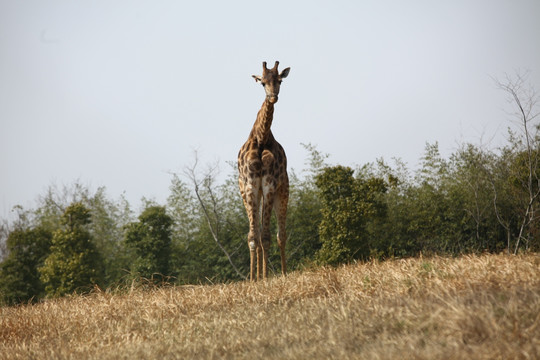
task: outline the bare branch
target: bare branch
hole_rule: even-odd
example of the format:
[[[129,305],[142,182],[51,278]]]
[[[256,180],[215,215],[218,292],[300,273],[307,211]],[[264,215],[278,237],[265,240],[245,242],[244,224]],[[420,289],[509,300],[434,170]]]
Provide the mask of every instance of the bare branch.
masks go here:
[[[525,244],[525,247],[528,248],[533,225],[538,218],[536,214],[537,201],[540,195],[540,179],[538,175],[538,169],[540,165],[539,158],[539,138],[540,124],[533,124],[533,120],[540,114],[536,109],[540,102],[540,98],[532,85],[526,82],[530,72],[524,72],[516,71],[515,75],[511,77],[507,73],[503,82],[495,78],[494,79],[496,86],[507,94],[509,103],[513,105],[515,111],[513,115],[519,124],[524,139],[519,139],[517,144],[522,146],[516,146],[513,150],[518,157],[521,153],[526,154],[527,177],[522,182],[522,187],[525,191],[528,199],[520,223],[519,233],[517,237],[514,249],[514,254],[518,251],[522,240]],[[495,209],[498,219],[499,214],[497,209],[495,196]],[[508,243],[508,250],[510,250],[510,243]],[[523,144],[526,146],[522,149]]]
[[[196,197],[200,205],[213,238],[217,245],[227,258],[230,264],[239,277],[246,279],[246,275],[241,273],[232,260],[231,256],[219,239],[220,215],[218,208],[218,201],[214,194],[212,186],[215,176],[215,172],[217,166],[210,167],[206,174],[203,176],[203,180],[199,180],[197,174],[198,156],[197,151],[194,151],[194,162],[192,166],[184,168],[184,174],[192,183]],[[201,187],[203,187],[209,195],[212,209],[210,211],[201,194]],[[212,222],[211,211],[214,216],[215,221]]]

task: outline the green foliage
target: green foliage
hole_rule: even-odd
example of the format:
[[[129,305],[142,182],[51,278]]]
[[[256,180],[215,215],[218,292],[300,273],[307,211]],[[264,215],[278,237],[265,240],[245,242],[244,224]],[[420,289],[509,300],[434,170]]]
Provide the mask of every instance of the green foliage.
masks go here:
[[[48,254],[51,243],[52,234],[47,230],[40,228],[33,229],[17,229],[11,232],[7,240],[7,249],[9,253],[7,257],[0,265],[0,303],[15,304],[32,300],[36,300],[43,296],[44,288],[39,276],[38,268],[42,266]]]
[[[321,243],[319,235],[319,227],[322,220],[321,209],[322,205],[318,189],[315,183],[317,175],[321,173],[328,165],[325,161],[330,155],[322,153],[312,144],[301,144],[309,154],[305,163],[309,166],[300,173],[304,176],[299,177],[293,169],[289,170],[290,186],[290,191],[287,218],[287,232],[288,236],[286,253],[287,255],[287,265],[290,270],[298,269],[305,266],[309,266],[315,261],[316,255],[321,247]]]
[[[186,254],[189,258],[184,269],[184,276],[189,276],[189,280],[184,278],[188,282],[215,282],[237,280],[243,280],[248,271],[249,263],[249,251],[247,247],[246,235],[248,230],[248,221],[238,188],[238,177],[236,164],[231,163],[232,174],[228,176],[222,185],[215,184],[217,174],[215,166],[202,175],[202,180],[197,179],[199,174],[191,174],[190,176],[197,199],[194,201],[195,212],[198,216],[197,230],[193,235],[193,241],[186,245]],[[271,265],[274,258],[271,253],[270,259]]]
[[[491,183],[485,169],[491,160],[483,151],[472,146],[465,146],[452,155],[448,161],[441,157],[437,144],[427,144],[422,166],[413,180],[406,180],[403,175],[397,174],[398,186],[391,188],[386,197],[388,208],[387,217],[377,230],[385,239],[378,253],[381,257],[396,256],[414,256],[421,253],[455,254],[474,251],[483,251],[492,247],[499,235],[497,222],[493,211]]]
[[[103,262],[104,285],[109,286],[121,280],[130,264],[129,254],[126,253],[124,246],[124,227],[133,220],[129,204],[122,195],[117,201],[109,199],[103,186],[93,192],[87,187],[77,181],[72,184],[62,186],[52,185],[48,187],[44,195],[39,197],[37,201],[37,208],[33,210],[27,210],[19,209],[19,217],[23,216],[26,227],[40,227],[52,232],[62,229],[62,216],[69,205],[75,203],[82,203],[90,212],[92,221],[85,226],[91,236],[91,240],[102,258]]]
[[[139,221],[129,224],[126,228],[125,243],[135,252],[135,258],[131,267],[133,274],[138,277],[160,281],[171,275],[170,266],[171,242],[171,226],[173,222],[172,218],[166,213],[165,207],[159,206],[150,206],[145,209],[139,217]]]
[[[287,244],[287,259],[289,269],[294,269],[310,263],[314,260],[316,254],[319,250],[321,246],[319,235],[319,226],[322,220],[321,209],[321,203],[318,192],[312,177],[301,180],[296,177],[293,172],[291,177],[289,202],[287,220],[288,239]]]
[[[387,189],[385,182],[378,178],[354,178],[352,169],[347,167],[339,166],[325,168],[316,178],[316,184],[320,192],[322,204],[322,220],[319,227],[319,232],[322,246],[317,255],[318,262],[322,264],[330,264],[334,265],[356,259],[366,259],[370,253],[370,238],[367,229],[368,222],[385,214],[385,204],[381,200],[380,195],[385,193]]]
[[[473,252],[512,252],[540,249],[540,136],[521,136],[519,132],[511,132],[508,144],[494,152],[466,143],[447,158],[442,156],[437,143],[427,144],[418,169],[413,171],[397,158],[391,165],[382,160],[353,169],[345,166],[331,166],[326,163],[327,157],[310,144],[304,146],[308,153],[306,168],[297,173],[289,168],[290,192],[287,222],[288,238],[286,252],[289,270],[320,264],[337,264],[371,258],[408,257],[422,253],[454,255]],[[51,185],[34,210],[15,207],[19,217],[13,226],[2,224],[0,236],[0,252],[5,258],[0,265],[0,295],[4,304],[41,298],[45,293],[54,296],[85,290],[95,284],[114,286],[125,277],[126,270],[131,270],[130,276],[159,280],[172,275],[181,284],[192,283],[238,281],[244,279],[249,267],[249,252],[246,239],[249,224],[238,189],[236,165],[221,184],[216,164],[201,172],[194,167],[184,170],[188,182],[173,174],[167,206],[161,206],[153,201],[144,201],[145,209],[135,222],[126,199],[114,201],[107,197],[103,187],[92,193],[79,183],[59,188]],[[279,251],[275,245],[270,248],[269,272],[279,273]],[[273,217],[271,233],[276,235],[276,223]]]
[[[535,148],[528,151],[523,148],[517,143],[502,149],[501,156],[495,159],[490,171],[493,182],[494,201],[497,218],[500,225],[506,233],[505,244],[508,252],[516,252],[520,249],[525,250],[540,250],[540,219],[538,215],[540,211],[540,169],[539,156],[540,142],[535,144]]]
[[[119,281],[125,274],[125,269],[129,268],[130,260],[125,250],[123,241],[124,235],[124,227],[132,221],[129,204],[125,198],[121,197],[117,202],[113,201],[106,196],[104,188],[99,188],[94,195],[90,196],[85,200],[85,204],[90,210],[92,217],[92,221],[88,225],[88,229],[92,237],[92,240],[101,256],[103,261],[103,267],[104,281],[107,286]]]
[[[453,231],[462,234],[460,238],[456,239],[452,253],[485,251],[498,252],[505,248],[500,239],[503,230],[498,223],[493,204],[493,182],[488,170],[494,160],[494,155],[468,143],[450,157],[450,170],[448,178],[448,188],[447,193],[454,199],[460,199],[454,202],[454,207],[459,207],[453,211],[456,217],[460,215],[459,227]]]
[[[62,228],[53,234],[50,252],[39,271],[41,275],[41,280],[44,284],[47,295],[55,297],[77,292],[86,292],[95,285],[100,285],[103,279],[102,270],[102,260],[93,243],[87,227],[91,220],[90,211],[81,203],[72,203],[66,210],[61,219]]]

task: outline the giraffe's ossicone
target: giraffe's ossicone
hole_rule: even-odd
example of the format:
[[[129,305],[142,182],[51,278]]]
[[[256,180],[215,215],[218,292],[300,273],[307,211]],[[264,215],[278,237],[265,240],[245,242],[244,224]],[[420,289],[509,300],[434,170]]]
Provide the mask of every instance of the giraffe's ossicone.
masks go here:
[[[277,242],[280,249],[282,273],[286,274],[286,266],[285,249],[287,237],[286,232],[286,218],[289,193],[289,181],[287,171],[286,156],[283,148],[275,139],[271,131],[271,126],[273,118],[274,106],[277,101],[282,80],[288,76],[290,68],[286,68],[280,74],[278,70],[278,60],[272,69],[268,69],[263,61],[263,71],[262,76],[253,75],[256,81],[262,84],[265,90],[266,96],[247,140],[241,148],[238,155],[239,185],[241,194],[249,220],[248,244],[250,251],[250,281],[267,278],[268,256],[271,241],[270,226],[271,210],[275,210],[278,226]]]

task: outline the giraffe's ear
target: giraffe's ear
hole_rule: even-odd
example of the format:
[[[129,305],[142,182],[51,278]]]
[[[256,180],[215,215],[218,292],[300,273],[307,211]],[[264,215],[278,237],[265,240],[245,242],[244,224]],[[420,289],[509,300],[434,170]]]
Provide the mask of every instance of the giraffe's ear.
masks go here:
[[[288,76],[290,69],[290,67],[289,67],[285,69],[284,69],[279,76],[280,76],[281,79],[286,78]]]
[[[261,76],[253,75],[252,76],[255,80],[256,82],[260,82],[262,81],[262,77]]]

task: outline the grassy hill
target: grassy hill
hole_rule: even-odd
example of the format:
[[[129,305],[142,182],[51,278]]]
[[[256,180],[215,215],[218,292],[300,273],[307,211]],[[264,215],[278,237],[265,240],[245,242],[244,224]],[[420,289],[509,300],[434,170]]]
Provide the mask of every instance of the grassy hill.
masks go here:
[[[64,298],[27,306],[0,308],[0,359],[52,359],[56,358],[135,359],[143,358],[160,359],[206,358],[217,359],[257,358],[291,359],[539,359],[540,355],[540,254],[528,254],[519,256],[493,255],[398,260],[345,266],[336,269],[326,268],[296,273],[255,284],[244,282],[224,285],[171,287],[151,289],[135,289],[121,293],[96,292],[88,296]]]

